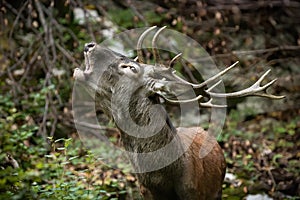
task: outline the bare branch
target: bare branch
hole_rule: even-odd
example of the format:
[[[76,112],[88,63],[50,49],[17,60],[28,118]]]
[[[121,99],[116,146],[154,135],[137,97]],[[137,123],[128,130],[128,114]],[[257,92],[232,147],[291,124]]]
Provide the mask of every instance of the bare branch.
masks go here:
[[[236,56],[248,55],[259,54],[270,53],[280,51],[296,51],[300,50],[300,46],[286,45],[285,46],[281,46],[270,48],[263,49],[245,50],[236,50],[229,53],[219,54],[218,54],[211,56],[202,57],[197,61],[203,61],[219,58],[225,58],[230,57],[235,55]]]
[[[149,26],[149,23],[148,22],[143,15],[142,15],[131,1],[126,1],[126,2],[128,6],[135,14],[144,24],[145,26]]]
[[[104,127],[97,124],[93,124],[85,122],[79,121],[75,121],[74,123],[80,126],[93,129],[98,130],[103,130],[108,131],[119,132],[117,128]],[[78,128],[80,128],[79,126]]]
[[[279,7],[281,8],[287,6],[287,7],[298,8],[300,7],[300,3],[296,1],[278,1],[275,0],[271,1],[264,1],[257,3],[253,3],[253,1],[252,1],[245,2],[241,1],[233,6],[237,6],[240,10],[250,10],[268,7],[272,6],[273,7]],[[208,6],[206,9],[210,11],[221,10],[232,10],[233,4],[220,4],[220,2],[218,2],[218,5],[214,6]]]
[[[294,50],[300,50],[300,46],[279,46],[277,47],[264,49],[248,50],[233,51],[232,53],[236,55],[240,55],[255,54],[259,54],[271,52],[282,51],[287,50],[285,51]]]
[[[16,15],[17,13],[17,15],[14,21],[10,31],[9,34],[9,38],[8,36],[9,40],[7,41],[11,42],[12,40],[12,35],[14,32],[14,30],[19,20],[19,18],[20,18],[23,11],[27,7],[28,3],[28,1],[26,1],[20,9],[21,10],[17,11]],[[8,6],[12,8],[13,7],[9,6],[11,5],[6,3],[7,8]],[[11,54],[12,56],[12,51]],[[5,4],[5,1],[4,2]]]
[[[43,12],[42,7],[39,1],[40,0],[36,0],[34,1],[36,6],[36,7],[39,14],[39,18],[44,29],[46,36],[48,35],[48,27],[46,23],[45,17]]]

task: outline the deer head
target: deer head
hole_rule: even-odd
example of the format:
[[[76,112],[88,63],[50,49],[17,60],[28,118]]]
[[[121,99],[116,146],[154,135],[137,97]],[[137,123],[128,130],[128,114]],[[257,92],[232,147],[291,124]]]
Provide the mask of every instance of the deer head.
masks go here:
[[[159,35],[166,27],[162,27],[157,31],[152,40],[152,51],[156,64],[152,65],[145,63],[142,50],[142,44],[145,37],[157,27],[155,26],[147,29],[140,37],[137,44],[137,58],[131,59],[93,42],[85,45],[84,51],[86,67],[84,71],[79,68],[75,69],[74,75],[75,79],[83,83],[90,89],[107,101],[103,107],[110,107],[110,99],[113,93],[122,95],[130,90],[134,93],[142,96],[148,98],[155,96],[159,96],[163,98],[168,102],[175,103],[184,103],[198,100],[201,107],[226,107],[226,105],[220,105],[213,103],[213,99],[231,97],[260,96],[275,99],[283,98],[285,96],[275,96],[266,92],[267,88],[271,86],[276,80],[276,78],[262,86],[261,84],[264,78],[269,74],[271,70],[266,71],[254,84],[247,88],[236,92],[228,93],[217,93],[212,90],[223,81],[216,81],[231,69],[236,66],[238,61],[222,71],[201,83],[197,84],[191,83],[183,79],[174,73],[177,73],[172,67],[175,61],[181,57],[181,53],[174,57],[167,66],[160,63],[159,53],[156,47],[156,43]],[[191,89],[202,88],[204,93],[192,98],[184,99],[181,94]],[[204,103],[203,96],[210,96],[209,100]],[[216,82],[209,88],[205,89],[207,85]]]

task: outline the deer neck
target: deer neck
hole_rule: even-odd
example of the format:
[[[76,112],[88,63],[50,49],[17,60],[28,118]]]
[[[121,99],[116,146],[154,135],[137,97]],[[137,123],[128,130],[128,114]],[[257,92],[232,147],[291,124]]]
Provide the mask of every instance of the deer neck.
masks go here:
[[[118,109],[113,111],[113,117],[115,121],[117,126],[120,130],[121,134],[121,138],[125,149],[132,152],[143,153],[154,151],[159,149],[163,147],[177,137],[176,130],[172,124],[165,110],[161,105],[157,104],[155,99],[151,99],[144,95],[143,95],[141,91],[137,91],[136,93],[131,96],[127,98],[122,95],[113,95],[115,99],[111,102],[117,102],[118,105],[114,106]],[[124,94],[120,90],[117,94]]]

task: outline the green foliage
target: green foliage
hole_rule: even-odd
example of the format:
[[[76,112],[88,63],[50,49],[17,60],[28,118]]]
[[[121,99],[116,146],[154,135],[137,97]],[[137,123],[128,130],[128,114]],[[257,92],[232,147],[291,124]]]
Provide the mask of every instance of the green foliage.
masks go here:
[[[240,200],[241,198],[241,194],[245,193],[242,190],[242,188],[237,188],[229,187],[225,187],[227,188],[223,189],[223,193],[225,194],[222,195],[222,199],[235,200]]]
[[[115,180],[106,181],[105,184],[96,183],[93,179],[96,175],[100,180],[100,174],[94,174],[98,163],[99,163],[90,152],[86,152],[84,156],[79,156],[81,150],[78,146],[79,144],[70,138],[66,139],[62,138],[57,140],[49,137],[49,141],[51,150],[47,155],[46,150],[40,141],[39,146],[32,146],[31,153],[29,150],[21,152],[31,159],[27,164],[23,162],[20,163],[21,167],[15,169],[9,166],[0,171],[0,192],[1,190],[0,198],[3,199],[122,199],[127,192],[124,188],[125,187]],[[1,152],[1,159],[6,155]],[[80,169],[75,168],[80,165]],[[14,157],[18,156],[15,152]]]
[[[163,16],[160,15],[151,10],[146,11],[143,16],[144,18],[143,20],[141,19],[138,18],[130,8],[126,9],[121,9],[116,8],[109,10],[109,14],[112,20],[112,21],[121,26],[128,29],[134,27],[140,27],[145,25],[144,19],[147,23],[152,24],[160,24],[163,19]]]
[[[39,160],[39,157],[43,155],[46,151],[40,138],[33,138],[34,133],[38,130],[38,126],[28,124],[27,121],[29,117],[28,113],[18,110],[13,102],[13,101],[10,95],[4,96],[0,95],[0,127],[1,125],[0,144],[1,147],[0,152],[1,167],[0,174],[0,199],[22,199],[26,198],[33,199],[36,195],[30,189],[30,185],[32,182],[40,180],[40,172],[34,170],[35,165],[31,160]],[[38,144],[42,146],[29,146],[30,142]],[[12,165],[12,159],[14,163],[18,163],[19,167]]]
[[[224,189],[224,199],[231,199],[231,197],[237,195],[240,197],[244,195],[243,188],[251,188],[251,192],[254,193],[263,192],[265,183],[263,181],[267,182],[265,179],[267,179],[276,191],[276,184],[288,184],[289,180],[291,184],[291,173],[295,177],[300,176],[299,171],[300,167],[298,159],[299,157],[295,150],[300,144],[297,140],[297,136],[299,117],[285,121],[280,121],[268,116],[263,117],[259,116],[246,122],[244,117],[240,117],[239,112],[232,110],[229,114],[227,122],[220,141],[224,143],[225,148],[224,150],[227,163],[230,167],[230,170],[234,171],[238,178],[235,182],[240,182],[240,186],[229,185],[231,186]],[[273,170],[281,171],[274,180]],[[263,174],[267,174],[267,177],[265,178]],[[253,184],[258,186],[253,188]],[[286,177],[287,182],[284,181]]]
[[[114,23],[115,22],[117,24],[123,24],[121,25],[125,28],[129,28],[134,27],[135,22],[134,21],[134,15],[131,10],[132,9],[113,9],[109,11],[109,13]]]
[[[100,179],[100,174],[94,174],[99,164],[91,152],[86,152],[78,140],[74,141],[70,138],[61,138],[56,140],[52,137],[48,137],[48,143],[40,137],[35,136],[39,128],[37,125],[29,125],[28,122],[32,113],[36,113],[38,108],[45,99],[45,94],[53,89],[53,85],[41,90],[39,94],[31,94],[29,97],[35,100],[34,110],[28,110],[28,112],[20,111],[13,102],[11,96],[7,95],[6,96],[0,95],[0,125],[1,129],[0,140],[0,168],[0,199],[115,199],[122,199],[127,192],[124,188],[124,184],[120,185],[116,180],[112,179],[104,184],[96,183],[97,179]],[[19,166],[15,167],[8,161],[8,157],[12,158],[17,162]],[[99,177],[94,181],[91,177]],[[82,169],[75,169],[80,165]]]
[[[162,19],[163,21],[163,16],[160,15],[156,13],[152,10],[148,10],[147,12],[146,10],[144,17],[145,15],[145,19],[148,23],[153,24],[161,24]]]

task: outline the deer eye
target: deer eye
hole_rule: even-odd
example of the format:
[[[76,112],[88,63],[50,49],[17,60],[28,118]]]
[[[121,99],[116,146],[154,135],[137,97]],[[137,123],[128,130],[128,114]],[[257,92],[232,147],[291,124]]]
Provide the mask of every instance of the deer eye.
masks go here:
[[[130,68],[133,73],[137,73],[137,69],[135,67],[131,66]]]

